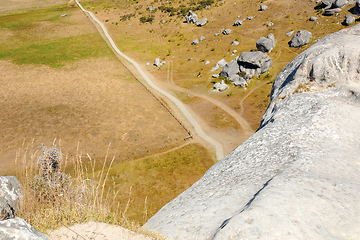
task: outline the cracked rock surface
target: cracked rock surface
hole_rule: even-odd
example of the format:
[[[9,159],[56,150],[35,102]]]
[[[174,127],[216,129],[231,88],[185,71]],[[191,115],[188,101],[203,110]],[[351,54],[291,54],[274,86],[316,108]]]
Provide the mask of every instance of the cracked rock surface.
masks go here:
[[[360,157],[360,65],[360,24],[325,37],[298,56],[281,71],[274,83],[271,95],[271,102],[263,118],[260,129],[256,133],[227,156],[210,168],[200,180],[165,206],[145,224],[143,228],[160,233],[168,239],[352,239],[360,239]]]

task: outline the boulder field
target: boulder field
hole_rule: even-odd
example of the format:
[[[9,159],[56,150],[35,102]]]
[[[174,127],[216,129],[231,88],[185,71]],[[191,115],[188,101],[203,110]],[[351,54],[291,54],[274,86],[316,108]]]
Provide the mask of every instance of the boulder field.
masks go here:
[[[274,82],[271,94],[271,101],[257,132],[227,156],[210,168],[200,180],[165,206],[146,223],[142,228],[160,233],[168,239],[348,239],[360,239],[360,137],[360,24],[324,37],[299,55],[282,70]]]

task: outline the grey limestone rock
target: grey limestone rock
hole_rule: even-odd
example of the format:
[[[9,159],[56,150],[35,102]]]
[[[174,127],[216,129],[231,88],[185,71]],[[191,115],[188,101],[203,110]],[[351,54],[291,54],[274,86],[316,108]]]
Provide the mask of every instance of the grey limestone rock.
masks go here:
[[[154,7],[152,6],[148,6],[148,10],[150,11],[154,11]]]
[[[269,7],[267,5],[263,4],[261,5],[260,6],[260,11],[264,11]]]
[[[205,38],[205,36],[201,36],[200,39],[200,41],[203,41]]]
[[[267,55],[261,52],[257,51],[258,52],[245,52],[241,53],[237,61],[239,66],[240,71],[250,75],[259,75],[264,73],[271,67],[272,63],[272,62],[271,58]]]
[[[223,68],[222,73],[221,71],[220,76],[227,78],[229,78],[234,75],[236,75],[239,71],[240,73],[238,62],[236,60],[232,60],[232,61],[226,64]]]
[[[349,14],[347,14],[344,22],[346,26],[347,25],[348,26],[353,24],[355,21],[355,17]]]
[[[300,47],[304,45],[308,44],[311,38],[311,33],[309,31],[305,30],[299,30],[293,37],[289,43],[290,47]]]
[[[229,35],[231,33],[231,29],[224,29],[222,32],[223,35]]]
[[[359,228],[360,224],[360,176],[359,171],[360,141],[360,130],[359,126],[360,112],[360,25],[326,36],[299,55],[280,72],[273,84],[269,106],[265,113],[260,127],[254,134],[231,153],[211,167],[200,180],[165,206],[146,223],[143,228],[159,232],[168,239],[210,239],[214,240],[235,239],[337,239],[356,240],[360,238]]]
[[[19,211],[20,205],[21,199],[22,201],[21,185],[17,178],[13,176],[0,176],[0,221],[5,219],[14,218]]]
[[[267,27],[275,26],[274,25],[274,23],[273,22],[269,22],[267,25]]]
[[[24,220],[20,218],[14,218],[6,220],[0,221],[0,239],[3,240],[49,240],[48,236],[42,233],[33,227]]]
[[[221,83],[216,83],[213,85],[213,89],[215,89],[219,91],[223,91],[227,89],[228,87],[222,79]]]
[[[347,0],[336,0],[333,5],[334,8],[341,8],[345,6],[347,2]]]
[[[239,42],[238,41],[234,41],[230,44],[234,46],[240,45],[239,44]]]
[[[219,67],[223,67],[228,63],[224,60],[226,59],[222,59],[218,61],[217,64]]]
[[[272,50],[276,45],[275,38],[273,34],[270,34],[266,37],[268,38],[262,37],[260,37],[256,43],[256,46],[258,50],[263,52],[270,53]]]
[[[186,22],[189,23],[195,23],[199,20],[198,19],[197,15],[190,10],[189,9],[189,13],[186,15],[185,16]]]
[[[286,36],[290,37],[294,32],[295,31],[291,31],[287,33],[286,32]]]
[[[233,25],[234,26],[241,26],[243,22],[242,20],[236,20]]]
[[[154,63],[155,66],[160,67],[162,66],[160,58],[155,58]]]
[[[317,17],[313,16],[311,16],[309,20],[312,21],[317,21],[319,19]]]
[[[234,85],[239,87],[243,87],[244,88],[248,86],[248,84],[246,80],[244,78],[240,77],[239,76],[238,80],[234,81]]]
[[[193,40],[191,44],[191,45],[195,45],[199,44],[199,39],[197,38]]]
[[[205,18],[199,21],[196,21],[196,25],[200,27],[201,27],[207,24],[208,20],[207,22],[207,18]]]

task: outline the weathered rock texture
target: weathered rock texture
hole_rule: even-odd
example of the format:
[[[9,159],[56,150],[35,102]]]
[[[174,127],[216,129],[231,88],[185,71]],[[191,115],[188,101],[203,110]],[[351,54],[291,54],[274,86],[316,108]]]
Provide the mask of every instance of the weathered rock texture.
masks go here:
[[[260,129],[251,137],[231,153],[208,170],[206,174],[190,188],[165,206],[147,222],[144,228],[154,231],[159,231],[169,239],[348,239],[360,239],[360,170],[359,166],[360,146],[360,25],[355,26],[325,37],[299,55],[283,69],[274,82],[271,94],[271,102],[263,118]]]
[[[237,61],[239,66],[240,71],[244,72],[251,75],[259,75],[264,73],[271,67],[272,63],[272,62],[271,58],[267,55],[261,52],[244,52],[242,53],[241,53]]]
[[[13,176],[0,176],[0,221],[5,219],[14,218],[17,213],[19,212],[20,202],[22,197],[21,190],[21,185],[17,178]]]
[[[312,35],[309,31],[305,30],[300,30],[295,34],[289,43],[290,47],[300,47],[309,43],[310,40]]]
[[[3,220],[5,221],[0,221],[0,239],[5,240],[47,240],[48,236],[42,233],[33,227],[24,220],[20,218],[11,218],[13,219]]]
[[[276,45],[276,43],[275,38],[273,34],[270,34],[266,37],[268,38],[262,37],[261,37],[257,40],[256,45],[256,46],[258,50],[263,52],[270,53],[272,50]]]

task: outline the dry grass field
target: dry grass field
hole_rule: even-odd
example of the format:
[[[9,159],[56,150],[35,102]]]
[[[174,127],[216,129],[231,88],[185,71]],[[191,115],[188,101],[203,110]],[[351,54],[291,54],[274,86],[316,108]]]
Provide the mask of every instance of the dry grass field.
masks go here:
[[[87,154],[96,162],[95,172],[100,172],[105,156],[115,158],[106,186],[115,186],[121,193],[117,199],[119,208],[113,210],[123,216],[126,211],[131,221],[142,223],[165,204],[197,181],[213,163],[214,156],[208,153],[207,149],[192,140],[183,141],[189,134],[160,103],[124,66],[114,55],[88,18],[77,8],[70,8],[64,5],[34,10],[0,14],[0,104],[2,112],[0,116],[0,175],[15,174],[26,160],[14,162],[21,152],[28,152],[30,157],[37,159],[42,145],[51,146],[55,139],[56,146],[61,147],[62,154],[70,159],[74,156],[82,157],[85,167],[89,162]],[[70,164],[66,171],[73,172]],[[42,229],[50,226],[37,226]],[[36,224],[36,219],[30,223]],[[60,16],[67,13],[66,17]]]
[[[338,16],[324,16],[314,8],[318,5],[313,1],[308,0],[299,2],[283,0],[277,1],[234,1],[164,1],[138,0],[130,1],[98,0],[94,1],[82,0],[84,6],[95,13],[107,26],[121,50],[143,64],[145,69],[170,91],[174,89],[174,85],[185,89],[187,94],[191,91],[197,94],[209,96],[226,104],[233,109],[249,123],[252,128],[256,130],[269,101],[268,96],[271,90],[272,82],[283,67],[296,56],[303,51],[316,40],[328,34],[344,28],[341,23],[351,6],[346,6]],[[246,90],[241,88],[231,86],[226,91],[219,93],[211,90],[214,81],[221,81],[211,78],[212,74],[219,73],[221,69],[214,72],[209,71],[222,57],[228,62],[232,60],[242,52],[256,49],[256,41],[262,36],[266,36],[271,33],[275,35],[277,45],[269,55],[273,61],[273,65],[268,74],[264,74],[258,78],[254,77]],[[209,125],[208,133],[223,143],[227,153],[243,141],[244,137],[233,138],[233,143],[226,140],[226,136],[244,135],[241,128],[237,128],[232,124],[214,126],[213,121],[216,114],[213,110],[214,106],[204,99],[199,98],[195,104],[187,105],[195,111],[199,120]],[[292,39],[284,34],[292,30],[307,30],[313,33],[310,45],[299,48],[290,48],[287,43]],[[198,27],[194,24],[185,23],[185,9],[196,6],[200,10],[194,10],[199,19],[207,18],[208,22],[204,27]],[[160,68],[152,66],[145,66],[146,62],[152,63],[157,56],[168,63]],[[240,20],[251,16],[255,18],[244,22],[242,26],[232,26],[236,19]],[[191,45],[191,41],[202,36],[206,38],[197,45]],[[229,28],[233,31],[229,35],[220,34],[223,28]],[[259,11],[260,4],[268,4],[268,9],[264,12]],[[319,18],[317,22],[308,21],[311,16],[315,16]],[[150,17],[153,21],[144,23],[139,20]],[[239,46],[230,45],[233,40],[239,41]],[[231,122],[236,121],[231,116],[224,112]],[[270,27],[265,26],[270,22],[274,22],[274,26]],[[203,7],[208,4],[212,6],[208,10]],[[149,6],[154,7],[154,11],[149,10]],[[205,65],[205,61],[210,61],[210,65]],[[218,134],[219,130],[225,134]],[[233,49],[238,52],[233,54]],[[214,33],[220,33],[217,37]]]

